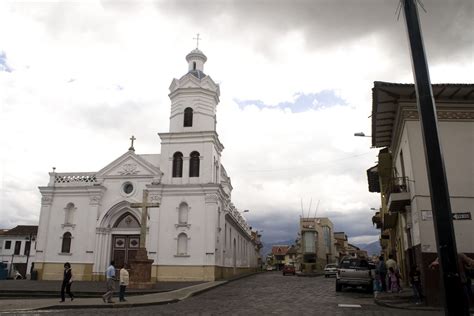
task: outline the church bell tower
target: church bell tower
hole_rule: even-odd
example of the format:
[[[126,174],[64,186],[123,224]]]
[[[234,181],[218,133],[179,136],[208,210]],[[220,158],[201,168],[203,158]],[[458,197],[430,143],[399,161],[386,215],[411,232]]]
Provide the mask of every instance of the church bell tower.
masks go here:
[[[205,74],[204,68],[207,58],[202,51],[196,48],[186,55],[187,71],[180,79],[173,79],[170,88],[169,97],[171,101],[170,127],[168,133],[160,133],[162,150],[160,168],[164,173],[162,182],[173,184],[220,184],[220,157],[223,146],[220,142],[216,130],[216,109],[219,102],[220,89],[210,76]]]
[[[211,77],[204,73],[204,65],[208,58],[197,48],[189,53],[186,57],[188,64],[188,72],[179,79],[174,79],[170,86],[171,111],[170,122],[170,133],[181,132],[210,131],[216,131],[216,108],[219,101],[219,85],[214,82]]]

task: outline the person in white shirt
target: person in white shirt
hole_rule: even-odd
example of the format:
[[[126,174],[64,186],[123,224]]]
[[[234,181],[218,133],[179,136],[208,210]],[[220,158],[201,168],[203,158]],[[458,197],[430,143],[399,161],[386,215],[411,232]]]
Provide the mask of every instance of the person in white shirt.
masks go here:
[[[129,274],[128,270],[127,272],[128,264],[124,263],[124,264],[120,271],[120,284],[119,301],[122,302],[126,301],[125,296],[126,287],[129,285]]]

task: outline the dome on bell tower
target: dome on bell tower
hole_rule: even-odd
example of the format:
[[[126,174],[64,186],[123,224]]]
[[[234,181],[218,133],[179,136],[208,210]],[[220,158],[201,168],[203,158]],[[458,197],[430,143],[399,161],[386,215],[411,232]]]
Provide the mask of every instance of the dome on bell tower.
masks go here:
[[[197,48],[196,48],[186,55],[186,59],[188,63],[188,73],[192,74],[199,79],[201,79],[205,77],[206,76],[203,71],[204,64],[207,60],[207,58],[202,51]]]

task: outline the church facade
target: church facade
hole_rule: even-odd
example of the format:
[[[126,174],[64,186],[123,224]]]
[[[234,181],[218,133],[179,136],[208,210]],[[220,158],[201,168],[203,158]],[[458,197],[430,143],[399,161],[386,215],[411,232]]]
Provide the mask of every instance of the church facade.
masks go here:
[[[160,205],[148,209],[145,245],[148,252],[148,258],[153,260],[151,275],[152,281],[201,280],[217,280],[255,271],[259,265],[260,251],[259,234],[252,230],[231,201],[232,184],[221,162],[221,154],[224,148],[216,131],[216,108],[219,102],[220,88],[203,70],[207,57],[197,48],[187,54],[188,72],[179,79],[174,79],[170,86],[171,111],[169,133],[159,133],[161,140],[161,154],[136,154],[133,145],[121,156],[97,172],[61,173],[51,172],[48,185],[39,188],[42,196],[35,265],[40,279],[47,280],[61,279],[65,261],[72,264],[76,280],[102,280],[109,261],[114,260],[117,267],[133,261],[140,244],[141,208],[132,208],[132,204],[142,203],[144,189],[148,194],[147,204]]]

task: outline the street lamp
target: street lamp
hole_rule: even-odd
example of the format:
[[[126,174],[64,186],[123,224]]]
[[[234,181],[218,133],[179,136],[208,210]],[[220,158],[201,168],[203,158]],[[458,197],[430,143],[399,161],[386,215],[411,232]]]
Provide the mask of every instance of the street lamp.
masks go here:
[[[371,137],[373,136],[364,135],[366,134],[362,132],[358,132],[353,134],[355,135],[353,136],[360,137]]]
[[[244,210],[243,213],[249,212],[248,208],[247,210]]]

